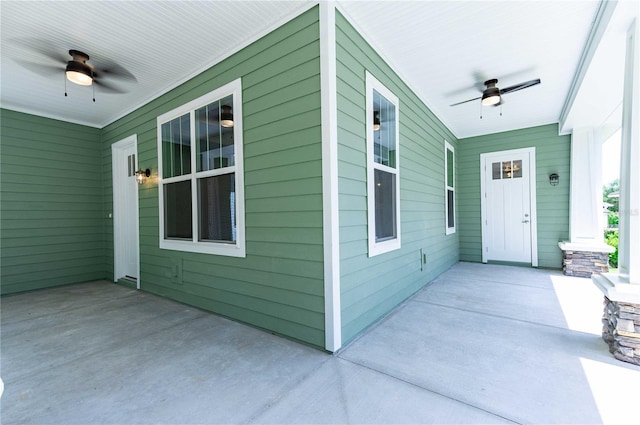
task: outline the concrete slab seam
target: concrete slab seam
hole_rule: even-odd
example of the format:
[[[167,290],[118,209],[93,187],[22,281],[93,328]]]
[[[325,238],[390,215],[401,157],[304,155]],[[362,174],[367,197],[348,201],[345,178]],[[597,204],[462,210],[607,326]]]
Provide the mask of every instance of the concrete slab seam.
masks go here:
[[[415,302],[423,304],[431,305],[444,308],[476,314],[483,315],[490,317],[524,323],[539,326],[575,333],[582,334],[590,336],[595,336],[594,334],[577,330],[574,330],[560,327],[537,322],[519,319],[511,317],[494,314],[452,306],[445,305],[431,302],[423,300],[415,300]]]
[[[282,389],[278,395],[274,396],[252,414],[248,418],[244,423],[245,425],[253,423],[256,419],[264,414],[274,407],[277,404],[288,394],[308,380],[313,376],[318,373],[327,362],[332,360],[335,356],[331,355],[327,355],[327,359],[321,363],[317,367],[301,377],[297,381]]]
[[[492,412],[483,408],[472,404],[435,390],[395,376],[368,365],[359,363],[355,361],[341,357],[341,359],[355,365],[359,366],[401,382],[417,388],[440,396],[459,403],[469,407],[486,413],[492,416],[500,418],[518,425],[522,425],[522,423],[494,412]]]

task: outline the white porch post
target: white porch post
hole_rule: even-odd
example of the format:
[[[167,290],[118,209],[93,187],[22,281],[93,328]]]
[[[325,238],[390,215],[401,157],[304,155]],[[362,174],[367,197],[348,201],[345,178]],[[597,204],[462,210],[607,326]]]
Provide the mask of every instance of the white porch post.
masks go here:
[[[605,304],[603,338],[609,345],[610,352],[619,360],[640,365],[640,350],[635,349],[640,345],[640,307],[640,88],[640,51],[636,37],[640,34],[640,26],[637,14],[627,34],[626,45],[625,73],[623,103],[620,196],[619,247],[618,245],[619,274],[593,275],[592,280],[605,294]]]
[[[571,173],[570,196],[570,242],[574,244],[600,245],[604,243],[601,221],[602,213],[602,180],[601,176],[602,162],[602,141],[597,138],[598,133],[592,128],[573,129],[571,144]]]
[[[603,132],[592,127],[574,128],[572,135],[571,146],[570,212],[570,240],[558,244],[563,253],[563,273],[571,276],[590,277],[595,273],[608,272],[608,255],[615,249],[604,243],[602,205],[602,176],[601,178]]]
[[[623,102],[623,116],[621,140],[620,197],[619,211],[620,215],[619,230],[619,274],[621,279],[635,285],[640,285],[640,128],[640,56],[638,43],[636,38],[640,32],[638,19],[637,17],[627,35],[627,47],[625,65],[625,80]]]

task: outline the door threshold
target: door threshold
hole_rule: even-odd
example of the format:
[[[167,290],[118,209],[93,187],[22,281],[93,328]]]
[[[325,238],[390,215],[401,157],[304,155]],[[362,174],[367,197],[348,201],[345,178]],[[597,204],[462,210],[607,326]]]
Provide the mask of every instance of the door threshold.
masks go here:
[[[530,262],[517,262],[505,261],[493,260],[489,260],[488,259],[487,264],[496,265],[501,265],[519,267],[529,268],[533,268],[532,263]]]
[[[127,276],[125,277],[119,278],[116,283],[133,289],[138,289],[137,286],[137,279],[131,278]]]

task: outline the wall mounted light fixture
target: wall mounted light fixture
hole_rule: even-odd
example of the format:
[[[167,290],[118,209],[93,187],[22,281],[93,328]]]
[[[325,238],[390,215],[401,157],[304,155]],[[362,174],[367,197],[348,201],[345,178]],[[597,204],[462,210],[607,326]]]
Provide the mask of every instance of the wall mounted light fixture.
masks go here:
[[[557,173],[553,173],[549,175],[549,181],[550,185],[555,186],[557,186],[559,183],[559,176]]]
[[[135,176],[136,174],[136,180],[139,184],[143,184],[146,179],[150,177],[151,173],[150,169],[146,168],[148,169],[144,170],[140,169],[141,170],[136,171]]]

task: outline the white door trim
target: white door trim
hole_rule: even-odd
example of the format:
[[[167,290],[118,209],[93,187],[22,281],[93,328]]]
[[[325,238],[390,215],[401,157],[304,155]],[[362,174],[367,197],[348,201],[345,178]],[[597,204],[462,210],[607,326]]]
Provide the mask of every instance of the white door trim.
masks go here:
[[[124,158],[122,154],[124,150],[133,146],[136,153],[135,158],[135,171],[138,167],[137,135],[135,134],[115,143],[111,145],[112,155],[112,185],[113,213],[112,217],[113,221],[113,231],[114,253],[113,257],[114,271],[113,279],[115,283],[123,274],[121,270],[124,262],[124,244],[126,240],[122,235],[123,231],[120,225],[118,218],[126,214],[135,214],[135,224],[136,240],[139,240],[139,209],[137,191],[138,189],[136,184],[136,196],[133,206],[128,206],[124,200],[122,191],[118,190],[117,176],[125,175]],[[135,248],[138,260],[136,267],[137,289],[140,289],[140,263],[139,242]],[[121,156],[120,160],[113,160]]]
[[[487,243],[486,225],[488,218],[486,199],[486,172],[485,168],[486,158],[496,155],[517,155],[528,154],[529,158],[529,183],[530,205],[531,259],[532,267],[538,267],[537,220],[536,195],[536,162],[535,147],[525,148],[493,152],[480,154],[481,212],[482,262],[487,263]]]

